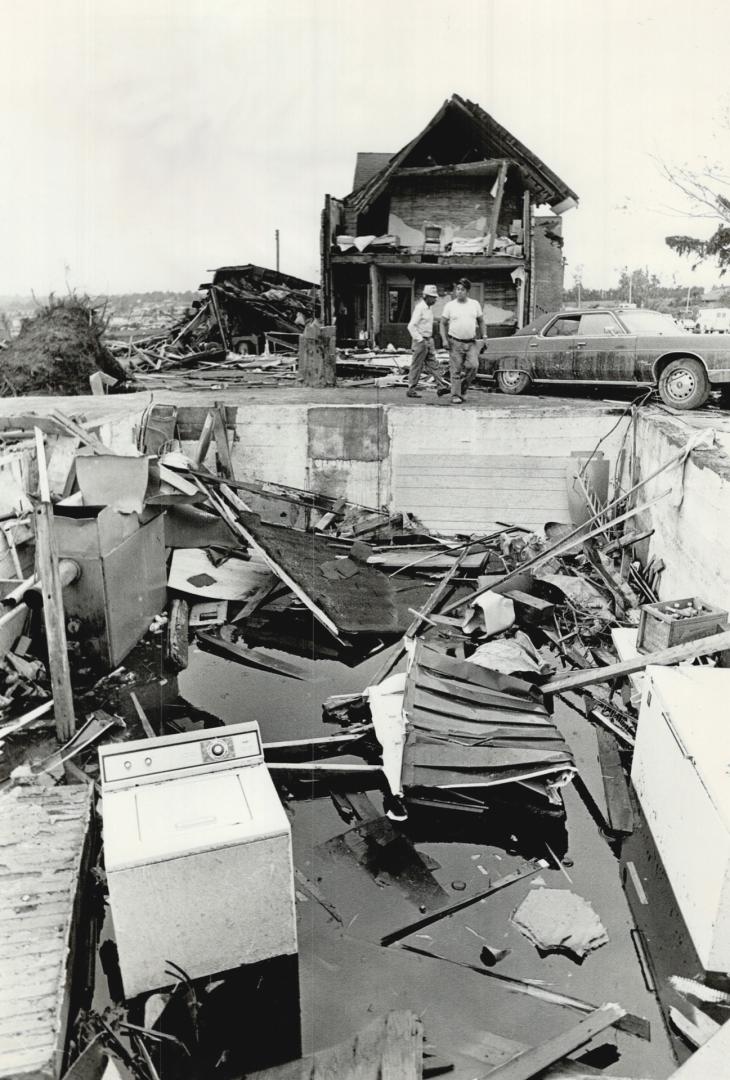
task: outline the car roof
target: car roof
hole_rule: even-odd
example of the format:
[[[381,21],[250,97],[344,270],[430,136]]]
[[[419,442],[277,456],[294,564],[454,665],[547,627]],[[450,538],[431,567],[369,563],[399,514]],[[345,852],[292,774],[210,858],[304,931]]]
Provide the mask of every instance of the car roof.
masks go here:
[[[520,335],[539,333],[549,321],[558,316],[581,316],[587,314],[608,314],[617,315],[638,310],[635,304],[624,303],[616,305],[608,305],[597,307],[564,308],[540,315],[531,322],[515,332]],[[644,310],[655,310],[653,309],[640,309]]]

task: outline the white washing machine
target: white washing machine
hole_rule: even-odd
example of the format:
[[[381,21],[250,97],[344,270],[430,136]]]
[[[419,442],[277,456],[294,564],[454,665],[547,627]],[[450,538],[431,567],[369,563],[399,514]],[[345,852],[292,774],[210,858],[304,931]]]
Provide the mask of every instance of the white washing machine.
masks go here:
[[[254,721],[233,726],[110,745],[100,748],[105,860],[111,908],[125,993],[129,998],[176,981],[166,971],[171,960],[193,979],[297,952],[297,940],[290,824],[264,762],[259,727]]]
[[[695,666],[647,667],[631,773],[632,782],[701,964],[708,971],[730,972],[730,670]]]

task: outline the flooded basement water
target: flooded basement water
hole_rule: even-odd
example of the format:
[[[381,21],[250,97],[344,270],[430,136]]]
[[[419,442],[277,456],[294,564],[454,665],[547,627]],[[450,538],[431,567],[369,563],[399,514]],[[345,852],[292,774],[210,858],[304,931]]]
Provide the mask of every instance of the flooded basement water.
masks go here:
[[[452,902],[463,890],[473,894],[515,867],[521,856],[544,857],[549,865],[534,878],[521,881],[386,949],[377,944],[384,930],[409,923],[413,914],[385,875],[369,875],[355,859],[336,857],[337,838],[359,822],[344,822],[326,788],[301,785],[283,791],[292,826],[295,864],[342,914],[340,925],[303,889],[297,888],[304,1052],[340,1041],[389,1008],[411,1008],[424,1016],[427,1038],[457,1065],[453,1077],[474,1078],[515,1052],[516,1045],[535,1044],[575,1025],[583,1014],[517,994],[490,977],[479,958],[483,946],[508,950],[494,971],[598,1005],[612,1000],[651,1023],[651,1042],[613,1031],[598,1040],[618,1047],[600,1060],[603,1075],[666,1078],[677,1064],[654,995],[647,989],[632,938],[635,923],[621,885],[619,862],[573,785],[565,790],[566,821],[547,818],[500,799],[483,814],[416,812],[401,828]],[[257,720],[265,742],[337,734],[338,728],[322,723],[322,701],[331,694],[362,691],[383,663],[386,652],[349,666],[332,659],[319,660],[273,649],[258,654],[297,665],[302,680],[248,667],[192,646],[188,668],[178,676],[179,701],[162,706],[161,719],[185,713],[229,723]],[[531,889],[541,884],[554,889],[570,889],[590,902],[609,933],[610,943],[578,963],[563,954],[541,955],[510,923],[510,915]],[[430,959],[405,950],[404,945],[441,956],[447,961]],[[368,793],[378,814],[383,812],[378,790]],[[567,862],[557,869],[549,849]]]

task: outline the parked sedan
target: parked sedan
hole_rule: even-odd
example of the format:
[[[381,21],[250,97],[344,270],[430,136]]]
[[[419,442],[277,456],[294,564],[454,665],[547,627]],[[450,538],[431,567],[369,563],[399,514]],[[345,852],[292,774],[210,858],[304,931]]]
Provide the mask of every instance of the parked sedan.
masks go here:
[[[500,389],[507,394],[523,394],[533,382],[600,383],[655,386],[665,404],[677,409],[695,409],[705,403],[711,390],[730,383],[730,338],[707,334],[689,334],[682,331],[670,316],[652,310],[619,307],[583,310],[568,310],[542,316],[510,337],[488,339],[480,361],[480,372],[494,376]]]

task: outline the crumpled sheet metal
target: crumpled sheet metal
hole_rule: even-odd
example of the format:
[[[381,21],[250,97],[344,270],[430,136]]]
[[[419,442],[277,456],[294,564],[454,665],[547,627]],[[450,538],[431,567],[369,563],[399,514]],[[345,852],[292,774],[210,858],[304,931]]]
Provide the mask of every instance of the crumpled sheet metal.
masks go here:
[[[562,952],[572,955],[580,961],[589,953],[609,942],[608,933],[589,902],[569,890],[540,888],[531,891],[510,917],[512,922],[541,952]]]

